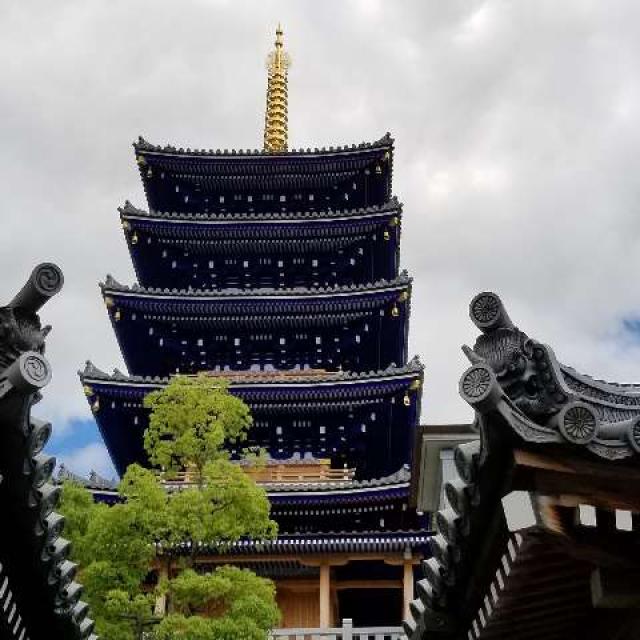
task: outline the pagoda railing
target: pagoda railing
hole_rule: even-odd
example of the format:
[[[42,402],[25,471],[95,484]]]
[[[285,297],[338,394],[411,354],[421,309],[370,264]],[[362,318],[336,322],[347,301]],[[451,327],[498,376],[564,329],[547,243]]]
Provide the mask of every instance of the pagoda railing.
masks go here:
[[[407,637],[402,627],[353,627],[351,620],[343,619],[341,627],[327,628],[296,628],[276,629],[271,632],[270,636],[270,640],[407,640]]]
[[[356,471],[350,468],[334,469],[324,465],[311,465],[285,464],[279,465],[269,464],[269,465],[252,469],[248,468],[246,472],[258,483],[267,482],[271,483],[276,482],[288,483],[307,482],[341,482],[353,480]],[[188,472],[176,472],[166,477],[166,482],[187,485],[194,483],[194,473]]]

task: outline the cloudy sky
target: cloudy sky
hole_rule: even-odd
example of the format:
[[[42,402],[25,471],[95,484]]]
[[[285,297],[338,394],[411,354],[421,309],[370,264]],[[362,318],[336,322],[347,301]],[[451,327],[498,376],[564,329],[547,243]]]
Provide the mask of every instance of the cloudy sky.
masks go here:
[[[263,63],[280,20],[293,61],[289,83],[290,143],[295,147],[334,145],[377,139],[389,129],[396,139],[394,190],[404,203],[403,263],[415,278],[410,347],[427,364],[423,420],[434,423],[469,419],[469,413],[455,391],[465,363],[458,346],[476,338],[466,310],[471,296],[488,288],[501,294],[514,321],[531,335],[552,345],[560,359],[598,377],[640,381],[640,354],[636,335],[640,322],[640,180],[640,5],[637,1],[553,0],[393,0],[256,1],[222,0],[6,0],[0,4],[0,190],[2,206],[0,236],[0,300],[8,302],[36,262],[53,259],[65,270],[65,291],[43,310],[43,319],[55,327],[47,346],[55,377],[36,413],[54,419],[55,435],[50,448],[79,473],[94,469],[109,475],[113,473],[75,374],[88,357],[103,369],[124,367],[96,285],[108,272],[124,283],[134,279],[116,209],[126,199],[145,206],[130,144],[140,133],[153,142],[187,147],[254,148],[261,145],[266,76]]]

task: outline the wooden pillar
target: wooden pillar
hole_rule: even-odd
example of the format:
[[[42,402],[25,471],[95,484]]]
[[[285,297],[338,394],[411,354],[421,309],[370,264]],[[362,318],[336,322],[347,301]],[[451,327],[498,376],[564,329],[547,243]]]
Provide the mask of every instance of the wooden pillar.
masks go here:
[[[405,560],[403,567],[403,620],[408,620],[410,615],[409,604],[414,598],[413,566],[411,560]]]
[[[154,611],[155,616],[162,616],[166,615],[167,611],[167,598],[166,594],[162,594],[157,597],[155,602]],[[164,563],[158,570],[158,577],[159,581],[168,578],[168,568]]]
[[[325,629],[331,627],[331,612],[330,589],[330,565],[324,561],[320,566],[320,628]]]

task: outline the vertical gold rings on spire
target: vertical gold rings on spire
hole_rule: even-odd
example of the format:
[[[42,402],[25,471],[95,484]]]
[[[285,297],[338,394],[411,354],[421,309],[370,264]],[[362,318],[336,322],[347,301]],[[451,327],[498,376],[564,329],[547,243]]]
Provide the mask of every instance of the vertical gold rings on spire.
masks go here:
[[[268,79],[264,139],[264,151],[286,151],[288,147],[288,108],[287,75],[291,62],[288,53],[284,50],[283,31],[279,24],[276,32],[275,49],[268,55],[267,62]]]

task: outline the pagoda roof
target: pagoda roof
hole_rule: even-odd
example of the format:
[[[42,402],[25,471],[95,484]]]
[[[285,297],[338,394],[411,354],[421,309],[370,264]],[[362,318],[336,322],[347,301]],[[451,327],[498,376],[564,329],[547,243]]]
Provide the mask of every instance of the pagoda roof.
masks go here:
[[[311,150],[296,150],[283,152],[198,150],[153,145],[142,139],[133,144],[144,189],[150,206],[156,209],[167,208],[194,209],[194,203],[208,194],[254,192],[269,193],[273,191],[295,193],[308,190],[328,190],[360,174],[367,174],[376,166],[373,178],[378,187],[365,196],[365,203],[374,202],[380,203],[390,196],[393,166],[393,139],[388,134],[378,141],[345,147]],[[175,180],[186,190],[177,197],[172,185]],[[190,205],[182,198],[192,195]]]
[[[285,496],[290,493],[311,493],[315,494],[324,493],[335,495],[341,493],[347,493],[352,494],[356,491],[368,491],[372,489],[389,488],[408,488],[411,474],[406,466],[396,472],[379,478],[358,480],[354,479],[342,481],[324,482],[261,482],[260,485],[271,495],[280,495]]]
[[[57,483],[71,482],[92,490],[116,491],[119,483],[115,480],[110,480],[101,476],[96,472],[92,470],[87,477],[82,476],[71,471],[63,463],[59,467],[56,479]]]
[[[365,372],[341,371],[330,372],[316,369],[277,371],[220,371],[206,372],[210,376],[223,378],[229,381],[232,388],[258,387],[276,387],[280,388],[313,387],[321,385],[354,384],[382,381],[390,379],[412,377],[417,375],[422,376],[424,368],[417,355],[405,365],[400,367],[393,365],[382,370]],[[96,367],[91,361],[86,361],[85,368],[77,372],[83,384],[104,383],[119,385],[156,388],[164,386],[169,383],[170,377],[126,375],[115,368],[111,375]]]
[[[120,297],[157,299],[164,300],[173,299],[181,301],[216,301],[234,299],[249,299],[253,298],[266,300],[277,299],[301,300],[312,298],[327,298],[332,299],[349,296],[360,296],[378,292],[397,291],[405,289],[411,285],[412,280],[406,271],[402,271],[395,280],[381,280],[375,283],[357,284],[328,287],[301,287],[276,289],[270,288],[242,289],[238,288],[212,289],[188,289],[146,288],[135,284],[131,286],[123,285],[108,274],[104,283],[100,283],[100,287],[104,296],[116,295]]]
[[[225,159],[264,158],[283,157],[288,158],[300,156],[314,157],[323,156],[348,155],[357,152],[386,149],[392,148],[394,140],[388,131],[383,137],[372,142],[363,142],[356,144],[333,147],[294,149],[282,151],[269,151],[261,149],[226,149],[222,150],[204,149],[178,148],[172,145],[155,145],[141,136],[133,144],[136,153],[189,157],[202,157],[214,159],[220,158]]]
[[[271,372],[240,372],[231,375],[225,371],[209,374],[230,380],[230,391],[248,404],[256,418],[273,420],[276,415],[288,421],[292,416],[315,415],[330,420],[332,416],[346,415],[355,408],[365,408],[410,392],[420,393],[423,375],[423,367],[417,358],[401,368],[392,366],[380,371],[361,373],[340,371],[311,373],[307,371]],[[109,375],[88,362],[84,370],[79,373],[87,399],[97,418],[97,423],[117,469],[121,475],[131,462],[145,464],[146,458],[142,442],[142,435],[146,418],[142,402],[147,394],[168,384],[169,377],[129,376],[117,371]],[[406,456],[393,448],[388,455],[382,453],[371,462],[365,477],[381,477],[406,463]],[[274,432],[264,433],[255,430],[255,444],[290,455],[301,448],[294,443],[279,443]],[[305,449],[316,454],[325,448],[342,446],[341,430],[332,430],[328,440],[314,432],[313,439]],[[409,438],[410,423],[397,426],[401,438]],[[394,428],[395,422],[382,425],[384,432]],[[413,412],[419,409],[418,402],[410,404]]]
[[[406,466],[395,473],[379,478],[371,479],[325,482],[258,482],[273,502],[305,502],[328,499],[334,502],[342,498],[352,502],[365,501],[369,502],[385,498],[389,493],[400,490],[403,496],[408,494],[410,478],[410,472]],[[69,481],[89,489],[98,499],[102,497],[119,499],[118,482],[114,480],[108,480],[93,472],[86,477],[73,473],[62,464],[55,479],[59,483]],[[166,481],[165,485],[170,491],[192,486],[187,483]],[[278,460],[277,463],[286,463],[286,460]]]
[[[357,208],[337,209],[302,210],[281,210],[268,212],[258,211],[228,212],[170,212],[140,209],[127,200],[123,206],[118,209],[123,220],[135,220],[173,222],[177,224],[192,223],[207,225],[226,225],[239,222],[262,223],[276,223],[285,222],[289,223],[317,221],[318,222],[343,220],[347,221],[362,218],[379,217],[402,212],[402,205],[394,195],[383,204]]]
[[[199,544],[199,554],[205,554],[231,556],[280,555],[299,554],[310,555],[332,553],[379,553],[403,551],[407,549],[416,550],[427,550],[431,535],[426,531],[362,532],[340,531],[340,532],[309,534],[290,534],[280,535],[274,539],[261,541],[248,539],[242,539],[230,545],[226,544],[214,545],[203,543]],[[177,555],[190,553],[190,543],[186,543],[171,550]]]

